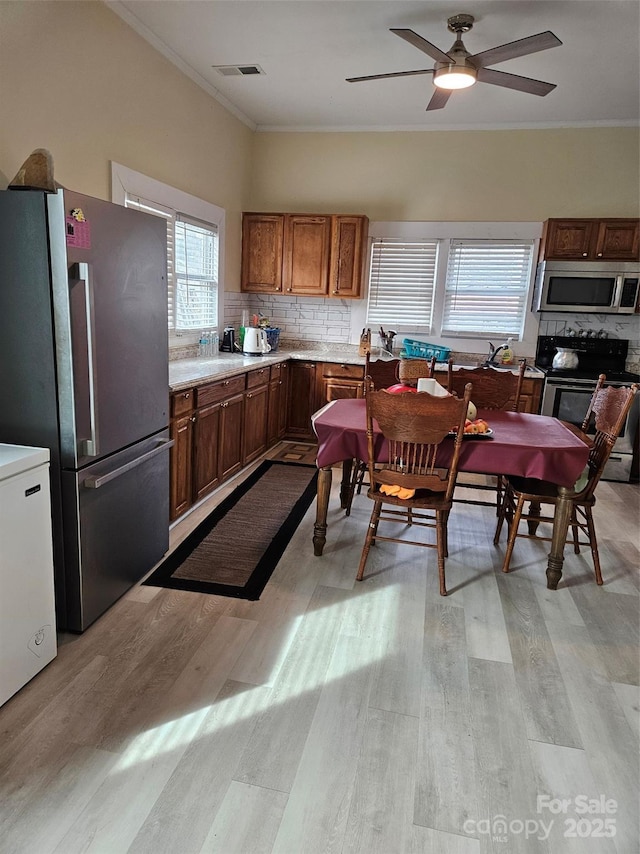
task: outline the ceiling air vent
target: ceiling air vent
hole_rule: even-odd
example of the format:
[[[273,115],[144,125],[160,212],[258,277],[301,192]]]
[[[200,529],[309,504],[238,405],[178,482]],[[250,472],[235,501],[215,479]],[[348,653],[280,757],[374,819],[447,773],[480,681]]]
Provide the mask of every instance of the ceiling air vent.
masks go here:
[[[244,76],[266,74],[259,65],[253,64],[248,65],[232,65],[212,66],[217,72],[224,76]]]

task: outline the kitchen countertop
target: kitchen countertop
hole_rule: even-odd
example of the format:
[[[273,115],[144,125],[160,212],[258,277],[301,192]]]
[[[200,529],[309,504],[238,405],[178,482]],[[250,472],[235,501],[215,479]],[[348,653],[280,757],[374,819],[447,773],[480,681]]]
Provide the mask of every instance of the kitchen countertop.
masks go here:
[[[352,351],[342,348],[338,351],[323,347],[315,349],[301,350],[282,350],[261,356],[246,356],[240,353],[220,353],[217,357],[205,358],[200,357],[169,361],[169,389],[173,392],[180,391],[206,382],[219,380],[245,373],[250,370],[289,360],[331,362],[339,364],[365,365],[365,357],[358,355],[358,348],[354,345]],[[543,379],[543,372],[534,367],[527,367],[525,377]],[[460,367],[476,367],[471,362],[465,363],[454,364],[454,370]],[[446,363],[439,363],[436,367],[437,372],[446,371]]]

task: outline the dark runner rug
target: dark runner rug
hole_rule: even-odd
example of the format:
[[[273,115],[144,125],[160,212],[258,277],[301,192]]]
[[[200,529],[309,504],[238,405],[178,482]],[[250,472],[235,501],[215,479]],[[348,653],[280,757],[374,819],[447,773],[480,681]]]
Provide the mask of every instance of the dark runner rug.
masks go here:
[[[266,460],[214,510],[142,584],[254,600],[258,599],[292,536],[316,495],[317,468],[313,466]]]

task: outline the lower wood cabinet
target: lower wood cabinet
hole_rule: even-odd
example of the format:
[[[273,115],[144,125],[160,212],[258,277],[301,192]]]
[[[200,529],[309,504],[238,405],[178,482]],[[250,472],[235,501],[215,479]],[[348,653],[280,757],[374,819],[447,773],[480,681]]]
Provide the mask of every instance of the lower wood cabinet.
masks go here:
[[[316,382],[318,393],[318,408],[330,401],[340,399],[348,399],[359,398],[363,396],[364,382],[364,367],[357,365],[338,363],[318,363],[316,371]]]
[[[315,437],[311,423],[311,417],[317,408],[316,379],[316,363],[291,360],[288,365],[289,377],[286,436],[291,439],[313,441]]]
[[[251,462],[267,450],[267,426],[268,404],[270,373],[268,368],[250,372],[247,376],[247,389],[244,400],[244,427],[243,460],[245,465]]]
[[[243,465],[244,397],[244,393],[230,397],[221,403],[220,432],[218,449],[219,457],[218,463],[219,469],[219,479],[221,483],[239,472]]]
[[[519,411],[535,414],[539,414],[542,392],[543,380],[529,377],[524,377],[521,391]]]

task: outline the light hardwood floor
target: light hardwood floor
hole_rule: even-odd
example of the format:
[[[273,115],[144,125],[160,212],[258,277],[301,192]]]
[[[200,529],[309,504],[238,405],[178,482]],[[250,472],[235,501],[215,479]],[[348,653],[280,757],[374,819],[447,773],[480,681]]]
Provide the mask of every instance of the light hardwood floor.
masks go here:
[[[518,539],[509,575],[500,573],[506,535],[498,548],[492,545],[495,517],[489,508],[457,504],[450,517],[447,599],[439,597],[435,551],[381,542],[371,551],[364,582],[354,580],[371,506],[364,494],[355,499],[350,519],[339,511],[336,468],[325,555],[314,558],[311,542],[315,505],[310,508],[258,603],[137,585],[82,636],[62,635],[58,658],[0,710],[0,853],[5,854],[131,854],[251,853],[437,854],[526,853],[634,854],[638,853],[638,644],[639,488],[633,485],[601,483],[595,512],[605,585],[596,587],[589,553],[568,553],[560,589],[545,589],[546,544]],[[232,488],[231,484],[172,530],[172,548]]]

